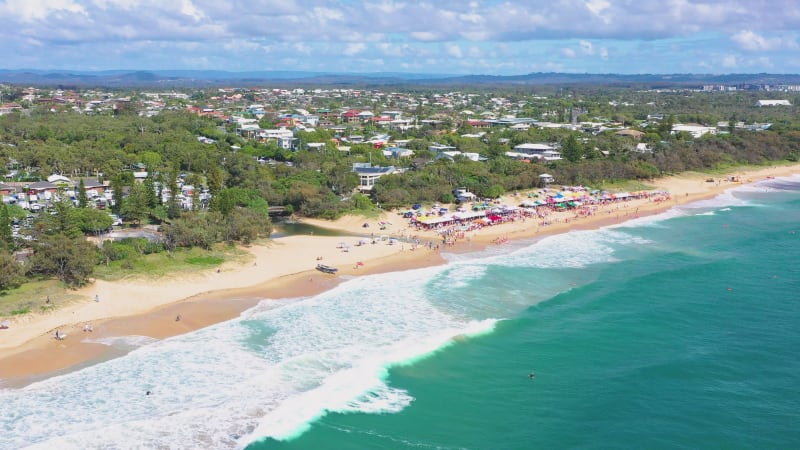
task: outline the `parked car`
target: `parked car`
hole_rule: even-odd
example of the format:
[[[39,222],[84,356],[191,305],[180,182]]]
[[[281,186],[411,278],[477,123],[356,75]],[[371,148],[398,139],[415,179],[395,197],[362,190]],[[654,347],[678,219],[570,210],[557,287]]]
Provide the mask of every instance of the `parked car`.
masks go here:
[[[119,226],[123,224],[123,222],[121,218],[118,215],[114,214],[109,214],[109,216],[113,219],[112,226]]]

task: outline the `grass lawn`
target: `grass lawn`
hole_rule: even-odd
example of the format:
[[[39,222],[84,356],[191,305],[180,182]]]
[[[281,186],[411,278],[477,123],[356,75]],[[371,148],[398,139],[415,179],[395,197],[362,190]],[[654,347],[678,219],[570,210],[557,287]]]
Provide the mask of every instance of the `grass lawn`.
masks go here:
[[[36,280],[27,282],[18,288],[3,292],[0,296],[0,317],[10,317],[32,313],[44,313],[77,300],[78,296],[61,282],[57,280]],[[49,296],[50,304],[46,303]]]
[[[228,246],[218,246],[209,251],[197,248],[187,249],[179,249],[173,252],[164,252],[145,255],[138,255],[117,261],[112,261],[109,265],[101,264],[95,268],[94,277],[109,281],[114,281],[126,278],[161,278],[199,270],[212,269],[230,261],[246,262],[251,256],[246,251]]]

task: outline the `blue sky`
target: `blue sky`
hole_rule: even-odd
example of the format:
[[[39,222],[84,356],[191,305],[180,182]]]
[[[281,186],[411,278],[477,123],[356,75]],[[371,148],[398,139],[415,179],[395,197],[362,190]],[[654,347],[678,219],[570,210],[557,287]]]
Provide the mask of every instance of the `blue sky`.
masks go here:
[[[514,75],[538,72],[602,73],[800,73],[800,0],[439,0],[425,1],[379,0],[0,0],[0,37],[1,69],[130,70],[184,69],[241,71],[292,70],[323,72],[391,72]]]

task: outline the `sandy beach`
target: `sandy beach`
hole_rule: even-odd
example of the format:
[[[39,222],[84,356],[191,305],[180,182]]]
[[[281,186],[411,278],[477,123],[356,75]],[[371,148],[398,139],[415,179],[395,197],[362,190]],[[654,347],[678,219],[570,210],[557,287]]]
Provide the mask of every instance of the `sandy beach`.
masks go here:
[[[434,231],[419,231],[396,212],[387,211],[373,220],[351,215],[335,221],[304,219],[305,223],[340,231],[348,236],[293,235],[274,239],[246,248],[250,258],[243,262],[226,263],[218,270],[201,271],[191,275],[169,276],[157,280],[137,279],[112,282],[97,280],[76,293],[81,299],[45,314],[33,314],[12,318],[8,329],[0,330],[0,382],[9,385],[21,385],[47,375],[116,356],[108,345],[92,342],[119,336],[145,336],[159,340],[233,318],[262,300],[308,296],[330,289],[349,277],[416,268],[445,263],[440,252],[469,252],[507,241],[565,232],[574,229],[596,228],[664,211],[674,206],[715,196],[729,188],[767,178],[800,173],[800,164],[788,166],[741,169],[707,182],[708,174],[690,173],[653,180],[650,184],[670,194],[669,200],[640,199],[614,203],[599,208],[595,214],[577,218],[571,211],[554,213],[545,220],[519,220],[464,233],[452,246],[439,246],[443,238]],[[517,206],[525,197],[525,193],[504,196],[502,203]],[[318,262],[340,269],[335,276],[314,270]],[[67,336],[63,339],[55,339],[55,331]],[[738,181],[729,181],[729,177],[738,177]],[[398,239],[381,239],[381,235]]]

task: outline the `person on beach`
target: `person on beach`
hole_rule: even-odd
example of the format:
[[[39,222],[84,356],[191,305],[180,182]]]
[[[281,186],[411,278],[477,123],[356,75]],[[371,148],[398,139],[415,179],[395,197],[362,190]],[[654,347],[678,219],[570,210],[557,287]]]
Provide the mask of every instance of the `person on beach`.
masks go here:
[[[99,294],[96,294],[95,297],[95,302],[100,302],[100,299]]]
[[[176,323],[177,322],[181,321],[181,316],[182,315],[178,314],[175,319]]]

